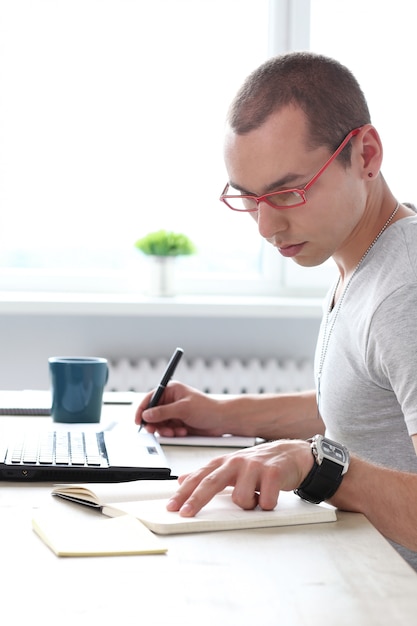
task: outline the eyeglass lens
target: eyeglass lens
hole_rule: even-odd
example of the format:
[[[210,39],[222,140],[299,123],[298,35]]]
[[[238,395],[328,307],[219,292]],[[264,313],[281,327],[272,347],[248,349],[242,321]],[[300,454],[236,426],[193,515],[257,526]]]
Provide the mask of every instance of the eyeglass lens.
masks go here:
[[[281,191],[267,195],[263,200],[263,201],[273,207],[288,207],[302,203],[303,203],[303,198],[297,191]],[[258,207],[255,199],[251,197],[240,196],[238,190],[235,190],[229,187],[226,199],[228,205],[235,210],[244,211],[252,211],[257,210]],[[229,197],[235,195],[238,197]]]

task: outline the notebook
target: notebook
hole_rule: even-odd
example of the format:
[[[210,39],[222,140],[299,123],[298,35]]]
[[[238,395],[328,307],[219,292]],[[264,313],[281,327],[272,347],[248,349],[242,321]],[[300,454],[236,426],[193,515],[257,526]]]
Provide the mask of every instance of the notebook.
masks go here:
[[[0,439],[0,480],[51,481],[58,482],[119,482],[148,479],[171,479],[171,471],[162,449],[154,436],[143,429],[139,432],[137,428],[117,428],[99,432],[77,429],[66,430],[54,429],[52,425],[50,430],[30,428],[9,433],[10,440],[6,439],[5,432]]]
[[[244,448],[254,446],[266,441],[260,437],[239,436],[227,434],[219,436],[200,436],[190,435],[182,437],[168,437],[162,436],[157,433],[156,436],[160,444],[164,445],[179,446],[206,447]]]
[[[145,481],[140,484],[131,483],[122,485],[113,490],[110,485],[100,485],[97,490],[91,485],[56,485],[52,492],[54,496],[80,504],[99,509],[107,517],[114,518],[127,515],[138,519],[152,532],[163,535],[227,530],[248,529],[331,522],[337,521],[335,508],[325,503],[318,505],[307,502],[301,499],[292,492],[280,492],[277,507],[272,511],[263,510],[258,507],[254,510],[247,511],[232,502],[232,488],[227,488],[212,499],[196,516],[191,518],[183,517],[177,512],[171,512],[166,509],[168,499],[178,488],[177,480],[151,485]]]
[[[101,516],[78,515],[69,508],[59,511],[51,507],[44,507],[36,510],[32,519],[32,527],[42,540],[57,556],[70,557],[163,554],[167,553],[167,546],[144,525],[136,519],[127,515],[109,519]]]
[[[337,520],[335,509],[326,504],[315,505],[302,500],[292,492],[281,492],[277,506],[273,511],[262,510],[258,507],[253,510],[244,510],[234,503],[229,489],[225,491],[217,495],[194,517],[181,517],[178,512],[171,512],[166,509],[168,500],[151,500],[139,502],[111,503],[102,507],[102,513],[109,517],[116,517],[122,515],[129,515],[135,517],[154,533],[163,535],[189,533],[262,528],[333,522]]]

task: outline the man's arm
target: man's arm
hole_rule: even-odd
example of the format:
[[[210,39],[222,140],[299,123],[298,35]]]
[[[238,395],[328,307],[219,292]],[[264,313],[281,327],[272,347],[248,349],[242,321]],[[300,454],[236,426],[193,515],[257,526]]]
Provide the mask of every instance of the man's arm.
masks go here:
[[[416,526],[417,512],[417,474],[407,473],[388,469],[371,464],[353,456],[347,473],[340,487],[330,502],[337,507],[343,510],[363,513],[376,528],[386,537],[412,550],[417,551],[417,530]],[[412,439],[417,454],[417,435],[413,435]]]
[[[152,393],[147,394],[142,400],[136,411],[136,423],[140,424],[145,421],[148,432],[158,432],[163,436],[171,437],[192,435],[215,436],[227,433],[242,436],[256,436],[271,440],[281,438],[299,438],[306,439],[315,434],[324,432],[324,425],[318,413],[315,392],[309,391],[290,394],[272,394],[229,396],[210,396],[180,382],[171,382],[166,388],[158,406],[147,409]]]
[[[315,390],[297,393],[277,395],[272,394],[254,395],[243,395],[228,399],[227,397],[220,401],[220,410],[222,414],[224,432],[245,436],[256,436],[269,440],[292,438],[306,439],[316,434],[324,434],[325,427],[318,411]]]
[[[233,486],[232,498],[236,504],[245,509],[254,508],[258,503],[264,510],[272,510],[279,502],[279,490],[289,491],[299,487],[311,469],[313,460],[309,443],[298,439],[280,440],[242,450],[214,459],[201,469],[180,478],[181,487],[167,505],[169,510],[178,511],[185,517],[193,516],[218,493],[227,486]],[[388,469],[369,463],[353,455],[348,471],[335,495],[330,499],[330,503],[343,510],[361,513],[386,537],[412,550],[417,551],[417,475]],[[416,436],[412,440],[417,447]]]

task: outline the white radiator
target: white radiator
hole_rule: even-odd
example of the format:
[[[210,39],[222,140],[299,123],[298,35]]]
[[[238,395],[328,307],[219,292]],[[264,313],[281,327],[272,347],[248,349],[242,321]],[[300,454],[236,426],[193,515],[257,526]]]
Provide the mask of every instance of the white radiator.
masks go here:
[[[198,358],[188,359],[183,357],[178,366],[173,378],[208,393],[226,393],[230,394],[247,393],[274,393],[300,391],[313,388],[314,384],[313,365],[309,360],[298,361],[291,359],[279,360],[275,358],[260,359],[252,358],[246,360],[237,358],[223,359],[218,358],[208,359]],[[107,388],[114,391],[148,391],[154,388],[158,383],[169,359],[164,357],[153,360],[146,358],[141,358],[134,360],[125,358],[113,359],[109,358],[109,380]]]

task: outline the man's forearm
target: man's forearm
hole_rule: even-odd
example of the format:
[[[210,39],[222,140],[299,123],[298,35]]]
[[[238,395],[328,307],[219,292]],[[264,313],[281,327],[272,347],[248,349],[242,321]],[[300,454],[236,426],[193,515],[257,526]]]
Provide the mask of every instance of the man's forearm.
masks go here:
[[[300,438],[305,439],[318,433],[324,433],[324,425],[318,414],[315,391],[308,391],[299,393],[278,395],[274,394],[240,396],[233,398],[225,398],[220,401],[226,431],[236,435],[251,436],[258,436],[270,440],[281,438]]]
[[[417,528],[416,524],[417,514],[417,475],[388,469],[373,465],[353,456],[347,473],[342,482],[341,486],[331,500],[331,504],[343,510],[363,513],[376,528],[386,537],[412,550],[417,551]]]

